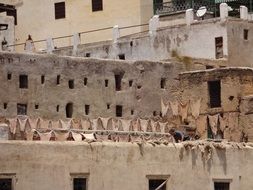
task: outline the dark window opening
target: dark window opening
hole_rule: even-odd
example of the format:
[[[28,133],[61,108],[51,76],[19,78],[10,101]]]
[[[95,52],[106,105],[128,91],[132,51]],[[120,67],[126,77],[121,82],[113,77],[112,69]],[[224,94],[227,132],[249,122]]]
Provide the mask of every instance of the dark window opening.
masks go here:
[[[59,75],[57,75],[57,79],[56,84],[59,85],[60,84],[60,80],[61,76]]]
[[[12,74],[10,73],[7,74],[7,79],[10,80],[12,79]]]
[[[28,76],[26,75],[20,75],[19,78],[19,87],[25,89],[29,88],[28,87]]]
[[[59,105],[56,106],[56,111],[59,112]]]
[[[155,111],[153,111],[153,116],[157,116],[157,112]]]
[[[137,85],[137,89],[141,89],[143,87],[141,85]]]
[[[84,80],[84,85],[87,86],[88,79],[85,77]]]
[[[130,41],[130,45],[132,48],[133,44],[133,41]]]
[[[206,69],[213,69],[215,67],[208,65],[207,64]]]
[[[157,179],[153,180],[155,179],[151,180],[150,178],[149,183],[149,190],[155,190],[159,187],[160,187],[159,190],[166,190],[166,181],[165,183],[166,180],[161,179]]]
[[[120,74],[115,74],[115,85],[116,91],[120,91],[121,89],[121,82],[124,74],[122,73]]]
[[[41,84],[44,84],[45,80],[45,76],[43,74],[41,77]]]
[[[215,49],[216,59],[223,58],[223,37],[216,37],[215,40]]]
[[[3,105],[4,109],[7,109],[7,103],[4,103]]]
[[[105,81],[105,87],[108,87],[108,84],[109,80],[107,78]]]
[[[228,182],[214,182],[214,190],[229,190],[230,186],[230,183]]]
[[[248,29],[244,29],[243,33],[244,39],[244,40],[248,40]]]
[[[73,112],[73,103],[68,103],[66,106],[66,117],[68,118],[72,118]]]
[[[55,19],[58,19],[65,18],[65,2],[61,2],[53,4],[55,5]]]
[[[166,83],[166,79],[165,78],[161,78],[160,85],[161,89],[165,89]]]
[[[74,178],[73,181],[73,189],[76,190],[86,190],[86,178]]]
[[[129,87],[132,87],[133,83],[133,80],[129,80]]]
[[[125,60],[125,54],[119,54],[118,56],[120,60]]]
[[[116,117],[122,117],[123,113],[122,114],[123,108],[124,107],[120,105],[116,105]]]
[[[17,104],[17,115],[27,115],[27,104]]]
[[[92,55],[90,53],[86,53],[85,56],[86,57],[90,57]]]
[[[39,109],[39,105],[37,104],[35,104],[35,109]]]
[[[92,0],[92,10],[93,12],[98,11],[99,11],[103,10],[103,0]]]
[[[12,6],[7,6],[9,5],[5,6],[5,7],[4,9],[2,5],[0,8],[0,12],[5,12],[6,10],[6,15],[9,16],[13,16],[14,18],[14,24],[17,25],[17,10]]]
[[[210,103],[210,107],[213,108],[217,107],[221,107],[221,85],[220,80],[218,81],[208,81],[209,98]]]
[[[134,115],[134,110],[131,110],[131,115]]]
[[[69,85],[69,89],[74,89],[74,80],[69,80],[68,85]]]
[[[85,114],[88,115],[89,115],[90,109],[90,105],[85,105]]]
[[[12,190],[13,189],[12,186],[12,179],[10,178],[4,178],[0,179],[0,190]]]
[[[107,104],[107,109],[110,109],[110,104]]]

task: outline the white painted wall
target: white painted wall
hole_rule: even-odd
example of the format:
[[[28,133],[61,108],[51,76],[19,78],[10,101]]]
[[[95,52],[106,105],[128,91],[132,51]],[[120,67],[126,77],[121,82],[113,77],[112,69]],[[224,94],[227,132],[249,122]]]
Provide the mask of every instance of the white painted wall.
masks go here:
[[[32,34],[33,40],[39,40],[48,38],[49,36],[54,37],[72,35],[76,33],[86,31],[114,26],[115,25],[119,25],[119,27],[142,24],[140,23],[147,23],[152,14],[152,0],[129,0],[125,1],[121,0],[103,0],[103,11],[92,12],[91,0],[65,0],[66,9],[66,18],[55,20],[54,5],[55,2],[62,2],[63,0],[23,0],[23,5],[17,8],[18,24],[16,27],[16,36],[17,40],[16,43],[23,43],[27,38],[28,34]],[[85,43],[104,40],[112,38],[112,30],[107,30],[105,31],[92,33],[92,34],[81,35],[81,43]],[[71,45],[71,38],[55,40],[55,46],[59,47]],[[135,28],[131,29],[123,30],[122,35],[140,31],[143,28]],[[45,49],[45,43],[43,42],[35,45],[37,49]],[[17,50],[23,50],[20,46]]]

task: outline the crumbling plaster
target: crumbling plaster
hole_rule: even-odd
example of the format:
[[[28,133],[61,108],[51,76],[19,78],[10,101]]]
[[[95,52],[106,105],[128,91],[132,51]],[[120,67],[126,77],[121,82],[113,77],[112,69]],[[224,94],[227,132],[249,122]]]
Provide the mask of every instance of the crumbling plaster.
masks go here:
[[[51,119],[61,119],[66,117],[65,110],[66,103],[72,102],[74,106],[73,118],[79,118],[84,117],[85,113],[84,109],[85,105],[90,105],[90,112],[89,117],[96,117],[100,116],[107,117],[115,117],[115,105],[123,105],[123,117],[128,118],[132,118],[138,116],[144,118],[148,118],[152,116],[154,111],[159,115],[161,108],[161,97],[167,100],[174,97],[178,92],[178,82],[177,77],[179,72],[186,70],[185,64],[180,63],[140,61],[120,61],[82,58],[64,57],[52,55],[19,54],[15,53],[0,53],[0,70],[2,74],[0,77],[0,87],[2,90],[0,96],[1,105],[0,107],[1,115],[7,117],[15,117],[17,113],[17,103],[28,104],[28,116],[41,117]],[[115,79],[114,75],[123,72],[125,72],[122,81],[122,91],[115,91]],[[28,75],[28,89],[19,89],[19,75],[22,74]],[[166,84],[165,89],[161,89],[160,84],[161,78],[166,78]],[[74,89],[69,89],[68,84],[68,80],[74,80]],[[41,76],[45,75],[45,83],[41,85]],[[60,75],[60,84],[56,84],[57,75]],[[87,77],[87,86],[84,85],[84,78]],[[129,85],[129,80],[133,80],[132,88]],[[108,79],[108,87],[105,87],[105,80]],[[11,74],[11,80],[7,79],[7,74]],[[56,111],[56,105],[59,105],[59,112]],[[4,103],[7,103],[7,109],[4,109]],[[39,108],[35,109],[35,104],[39,104]],[[107,109],[107,104],[110,104],[110,109]],[[131,116],[131,110],[135,111]]]
[[[119,189],[148,189],[148,175],[157,176],[168,176],[167,189],[189,189],[200,190],[204,187],[209,190],[213,190],[213,184],[214,180],[230,180],[230,190],[238,189],[243,190],[253,189],[253,184],[251,179],[252,173],[252,161],[253,154],[251,144],[234,144],[204,143],[198,142],[177,144],[161,145],[153,146],[149,144],[144,144],[140,145],[129,143],[94,143],[90,144],[81,142],[23,142],[3,141],[0,144],[1,156],[0,168],[2,173],[8,174],[13,174],[15,178],[15,189],[26,190],[36,186],[36,190],[53,189],[72,189],[71,175],[78,174],[88,177],[88,189],[112,189],[110,190]]]
[[[195,58],[215,59],[215,37],[223,36],[223,47],[224,57],[227,57],[227,34],[226,23],[217,19],[214,19],[199,21],[189,26],[183,24],[159,28],[156,34],[150,37],[147,32],[127,36],[119,38],[117,43],[113,43],[110,41],[84,45],[79,45],[77,56],[84,57],[86,53],[90,53],[91,57],[111,59],[118,59],[118,54],[125,54],[125,58],[128,60],[153,60],[151,61],[165,60],[171,58],[172,51],[176,52],[178,55],[187,56]],[[71,47],[59,49],[54,51],[55,54],[66,55],[72,55]]]

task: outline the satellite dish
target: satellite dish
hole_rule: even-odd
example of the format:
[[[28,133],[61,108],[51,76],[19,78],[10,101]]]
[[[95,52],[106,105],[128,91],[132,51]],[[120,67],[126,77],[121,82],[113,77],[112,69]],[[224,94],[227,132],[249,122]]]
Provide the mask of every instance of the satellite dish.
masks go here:
[[[233,11],[232,7],[230,6],[228,6],[228,11]]]
[[[200,7],[197,11],[196,16],[198,17],[202,17],[206,14],[207,10],[208,9],[204,6]]]

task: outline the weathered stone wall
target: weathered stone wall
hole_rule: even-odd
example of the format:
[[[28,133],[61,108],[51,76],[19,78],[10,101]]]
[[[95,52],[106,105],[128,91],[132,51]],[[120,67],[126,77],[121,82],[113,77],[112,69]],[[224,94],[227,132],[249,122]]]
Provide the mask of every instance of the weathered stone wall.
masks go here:
[[[79,45],[77,56],[84,57],[88,53],[91,57],[111,59],[118,59],[118,54],[124,54],[126,60],[154,60],[152,61],[165,60],[171,58],[172,51],[173,52],[179,55],[192,57],[196,58],[215,59],[215,37],[223,37],[223,49],[224,57],[227,57],[227,34],[226,23],[222,22],[218,18],[214,19],[199,21],[188,27],[186,24],[170,26],[158,29],[156,36],[150,37],[148,33],[141,33],[120,38],[116,44],[114,44],[110,41],[102,42],[93,44]],[[62,48],[64,49],[55,50],[54,53],[62,55],[72,55],[72,52],[71,48]]]
[[[248,138],[253,134],[250,126],[252,125],[252,112],[249,110],[252,110],[252,106],[250,103],[250,98],[245,98],[253,94],[253,70],[249,68],[223,68],[219,69],[215,69],[203,71],[189,72],[183,73],[179,75],[181,87],[181,99],[183,102],[201,99],[200,114],[200,118],[210,115],[212,116],[218,114],[225,120],[226,118],[227,125],[223,130],[224,134],[224,138],[230,140],[235,141],[239,141],[246,140],[252,141],[252,137]],[[208,81],[216,81],[220,79],[221,87],[221,107],[210,108],[210,98],[208,86]],[[208,132],[207,125],[197,126],[198,127],[205,127],[197,130],[206,135],[203,136],[207,137]]]
[[[235,20],[231,20],[228,24],[228,30],[227,28],[228,36],[228,53],[229,55],[228,60],[230,64],[230,65],[237,66],[247,66],[251,67],[253,66],[252,61],[253,58],[251,50],[252,50],[253,38],[253,21],[237,20],[239,19]],[[248,30],[248,40],[244,39],[244,29]]]
[[[17,104],[27,104],[27,116],[40,117],[50,119],[62,119],[66,117],[65,110],[67,103],[73,103],[73,118],[81,118],[85,116],[92,117],[115,117],[116,105],[123,105],[123,118],[132,118],[138,116],[144,118],[148,118],[153,116],[154,110],[158,116],[161,110],[161,97],[167,100],[175,96],[178,92],[178,81],[177,79],[178,73],[186,69],[185,65],[178,63],[169,63],[142,61],[131,62],[127,61],[100,60],[80,58],[60,57],[53,55],[46,55],[24,54],[0,53],[0,70],[2,74],[0,77],[0,86],[1,90],[0,97],[0,110],[1,116],[10,117],[15,117],[17,114]],[[123,73],[121,92],[115,90],[115,74]],[[20,88],[19,83],[19,75],[28,75],[28,89]],[[74,80],[74,89],[70,89],[68,84],[69,80]],[[89,115],[85,115],[85,105],[90,105]],[[161,87],[161,80],[163,78],[167,81],[163,90]],[[59,85],[57,83],[57,75],[60,75]],[[44,84],[42,84],[42,76],[44,76]],[[104,86],[107,79],[108,87]],[[57,112],[57,105],[59,105],[59,112]],[[87,77],[87,84],[85,85],[85,79]],[[130,84],[132,80],[132,87]]]
[[[140,146],[130,143],[94,143],[90,144],[81,142],[67,142],[63,143],[51,142],[24,142],[2,141],[0,144],[0,156],[1,160],[0,165],[0,177],[3,176],[13,177],[13,181],[14,189],[24,190],[28,190],[36,188],[36,190],[53,189],[57,190],[68,189],[73,189],[73,183],[72,178],[75,176],[87,177],[88,181],[88,189],[97,190],[101,189],[105,190],[128,189],[148,189],[148,179],[165,179],[169,178],[167,182],[167,189],[187,189],[192,190],[213,189],[215,181],[226,182],[230,182],[230,190],[248,190],[253,188],[252,177],[252,164],[253,156],[252,145],[248,144],[244,147],[242,145],[212,143],[180,144],[174,145],[170,144],[166,146],[162,145],[153,146],[149,144],[144,144]]]

